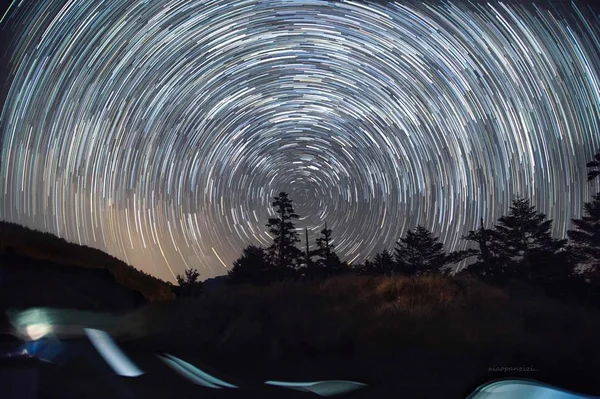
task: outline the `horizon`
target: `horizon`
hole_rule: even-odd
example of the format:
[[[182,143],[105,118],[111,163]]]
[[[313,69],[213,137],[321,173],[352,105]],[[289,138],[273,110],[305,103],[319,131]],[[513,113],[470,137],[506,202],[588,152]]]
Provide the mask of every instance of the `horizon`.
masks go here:
[[[478,226],[481,217],[488,226],[508,211],[512,197],[523,196],[553,221],[553,235],[562,239],[599,185],[586,182],[586,165],[600,147],[600,14],[586,1],[558,5],[554,2],[505,3],[427,2],[423,3],[292,1],[234,2],[212,1],[201,4],[110,0],[99,5],[86,0],[67,8],[63,0],[14,4],[0,25],[2,33],[14,33],[3,49],[6,77],[2,115],[1,219],[55,235],[72,242],[97,248],[147,273],[170,282],[188,267],[199,269],[202,280],[225,274],[246,245],[268,245],[267,219],[274,215],[270,202],[281,191],[288,192],[301,219],[295,225],[300,231],[308,227],[311,245],[326,222],[340,258],[360,262],[393,245],[408,230],[422,224],[439,237],[449,251],[467,248],[461,236]]]

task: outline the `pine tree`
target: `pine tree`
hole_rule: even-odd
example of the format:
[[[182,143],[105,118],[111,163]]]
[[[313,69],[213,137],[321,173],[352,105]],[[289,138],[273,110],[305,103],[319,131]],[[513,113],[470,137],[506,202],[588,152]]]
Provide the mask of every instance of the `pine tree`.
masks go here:
[[[496,255],[496,263],[505,265],[512,269],[516,277],[521,277],[531,281],[534,277],[534,262],[536,267],[535,274],[544,274],[550,270],[542,270],[542,265],[551,261],[547,255],[555,255],[565,247],[566,240],[558,240],[551,237],[552,220],[546,219],[546,215],[535,210],[528,199],[516,198],[513,202],[508,215],[502,216],[495,227],[492,242]]]
[[[373,274],[378,275],[390,275],[393,273],[395,266],[394,258],[392,254],[386,249],[381,252],[382,253],[377,253],[373,261],[372,266]]]
[[[270,274],[272,270],[272,266],[269,262],[267,254],[263,248],[251,245],[244,249],[241,257],[234,262],[233,267],[228,273],[227,281],[231,283],[254,283],[259,284],[269,282],[271,278]]]
[[[574,269],[570,277],[572,282],[580,282],[579,287],[576,288],[578,296],[585,296],[590,303],[598,304],[600,301],[598,294],[600,285],[600,192],[592,196],[592,200],[584,203],[584,215],[579,219],[574,219],[573,223],[576,229],[566,232],[570,240],[569,252],[573,264],[582,267],[578,270]],[[588,182],[595,181],[600,175],[600,151],[594,155],[593,160],[586,164],[588,169],[587,178]]]
[[[269,232],[274,236],[272,245],[269,250],[279,268],[281,273],[287,268],[295,269],[301,257],[301,251],[296,247],[296,243],[300,242],[299,236],[292,221],[300,217],[294,213],[292,202],[288,197],[287,193],[281,192],[278,196],[274,198],[272,205],[276,210],[278,217],[274,218],[269,218],[268,223],[266,226],[270,228]]]
[[[327,224],[325,222],[325,226],[323,230],[321,230],[321,236],[316,241],[319,256],[323,257],[324,259],[328,259],[330,256],[334,247],[334,246],[331,242],[332,230],[327,228]]]
[[[304,277],[308,279],[312,279],[316,277],[317,274],[316,269],[316,263],[311,259],[314,255],[315,251],[311,251],[308,236],[308,230],[309,229],[305,228],[305,244],[306,246],[304,254],[305,273]]]
[[[395,251],[396,270],[399,274],[410,275],[424,275],[441,272],[442,268],[452,261],[443,250],[443,243],[439,242],[437,237],[434,237],[432,233],[424,227],[419,225],[414,231],[409,230],[404,238],[401,238],[398,242]]]
[[[600,269],[600,192],[592,197],[592,201],[584,203],[584,215],[579,219],[575,219],[572,221],[576,229],[567,231],[567,234],[571,241],[571,246],[579,262],[588,265],[593,269]]]
[[[569,230],[567,234],[571,242],[571,248],[576,262],[586,266],[586,274],[600,274],[600,192],[592,196],[592,201],[584,202],[584,215],[579,219],[575,219],[572,221],[575,227],[575,230]],[[600,177],[600,153],[596,153],[592,161],[587,163],[588,171],[588,182]]]
[[[358,264],[354,264],[352,270],[353,270],[355,274],[359,275],[370,276],[375,276],[378,274],[375,265],[368,259],[363,262]]]
[[[587,177],[588,181],[592,181],[596,179],[598,177],[600,177],[600,152],[599,152],[594,155],[594,159],[586,164],[587,169],[588,167],[588,172]]]
[[[498,255],[494,249],[496,245],[495,237],[496,237],[495,231],[484,227],[483,219],[481,219],[479,229],[470,231],[462,238],[468,241],[474,242],[478,245],[478,249],[470,249],[472,255],[477,256],[477,260],[461,271],[461,274],[467,274],[479,277],[490,283],[499,283],[505,281],[505,271],[499,261]]]
[[[332,239],[332,230],[327,228],[326,223],[324,228],[321,232],[321,236],[316,241],[317,248],[315,254],[320,257],[318,264],[325,275],[330,275],[339,274],[343,269],[343,264],[336,253],[332,250],[336,247],[331,243]]]
[[[310,246],[308,238],[308,230],[309,229],[305,228],[305,242],[306,246],[305,253],[305,260],[304,260],[307,267],[310,263],[312,263],[312,255],[310,250]]]

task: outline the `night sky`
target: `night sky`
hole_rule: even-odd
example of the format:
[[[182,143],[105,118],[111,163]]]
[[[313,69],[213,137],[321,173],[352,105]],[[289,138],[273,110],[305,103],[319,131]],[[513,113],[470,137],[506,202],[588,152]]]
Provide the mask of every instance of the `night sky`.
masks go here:
[[[247,244],[268,245],[267,218],[274,215],[269,203],[280,190],[288,192],[300,217],[298,228],[308,227],[312,242],[325,222],[332,230],[341,259],[359,261],[393,245],[409,229],[421,224],[435,232],[450,250],[465,248],[461,236],[477,226],[481,217],[489,225],[506,212],[514,195],[526,196],[554,221],[554,235],[562,238],[594,188],[585,183],[585,165],[600,146],[600,16],[586,3],[509,3],[305,1],[65,0],[16,0],[0,23],[6,72],[1,117],[2,150],[0,218],[59,235],[70,241],[100,248],[142,270],[168,280],[187,267],[199,269],[203,279],[226,273]]]

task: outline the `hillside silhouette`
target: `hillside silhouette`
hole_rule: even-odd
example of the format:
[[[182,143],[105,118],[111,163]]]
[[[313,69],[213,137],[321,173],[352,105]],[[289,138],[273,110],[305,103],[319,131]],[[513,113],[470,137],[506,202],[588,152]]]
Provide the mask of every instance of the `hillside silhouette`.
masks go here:
[[[72,243],[49,233],[40,232],[14,223],[0,221],[0,284],[2,291],[0,297],[5,307],[53,306],[100,310],[122,310],[148,302],[174,299],[170,284],[143,272],[108,254],[97,249]]]

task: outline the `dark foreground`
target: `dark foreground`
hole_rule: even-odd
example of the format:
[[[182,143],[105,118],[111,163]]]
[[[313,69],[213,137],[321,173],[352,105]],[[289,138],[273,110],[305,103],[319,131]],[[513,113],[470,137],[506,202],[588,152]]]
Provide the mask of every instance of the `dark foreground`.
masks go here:
[[[479,386],[491,380],[514,378],[532,379],[583,394],[600,396],[600,388],[595,382],[600,371],[600,310],[577,305],[560,303],[523,287],[506,290],[485,285],[475,280],[443,277],[404,278],[400,277],[372,278],[350,276],[312,283],[284,283],[263,287],[244,286],[226,287],[220,292],[193,299],[151,304],[129,313],[105,314],[58,309],[41,309],[46,321],[51,320],[54,330],[62,325],[83,326],[104,331],[115,339],[121,349],[143,372],[139,377],[118,377],[88,341],[79,354],[60,366],[46,363],[37,366],[38,377],[20,380],[6,372],[0,373],[0,388],[21,385],[12,397],[27,399],[26,390],[37,380],[37,394],[30,398],[113,398],[124,397],[147,398],[316,398],[315,394],[264,385],[265,381],[308,382],[328,380],[354,381],[368,385],[356,391],[338,396],[344,398],[465,398]],[[170,368],[158,355],[169,354],[188,363],[188,367],[240,387],[215,389],[198,385]],[[10,397],[0,390],[0,399]]]
[[[345,398],[465,398],[478,386],[490,380],[515,377],[533,379],[585,394],[598,395],[600,391],[593,383],[595,376],[588,370],[565,364],[503,363],[502,356],[485,357],[470,357],[417,350],[408,350],[393,357],[364,358],[344,357],[320,357],[316,359],[268,361],[243,357],[229,358],[198,354],[191,351],[172,349],[169,353],[192,364],[206,373],[239,387],[235,389],[213,389],[196,385],[163,363],[154,353],[164,353],[165,347],[153,352],[145,345],[130,341],[120,347],[145,374],[138,377],[119,377],[99,358],[91,351],[75,358],[60,367],[46,362],[20,362],[21,369],[30,368],[30,380],[20,379],[21,390],[13,396],[26,399],[26,394],[36,373],[37,377],[37,399],[99,398],[178,398],[317,398],[316,394],[265,385],[265,380],[274,380],[295,382],[329,380],[347,380],[365,383],[367,387],[336,397]]]

